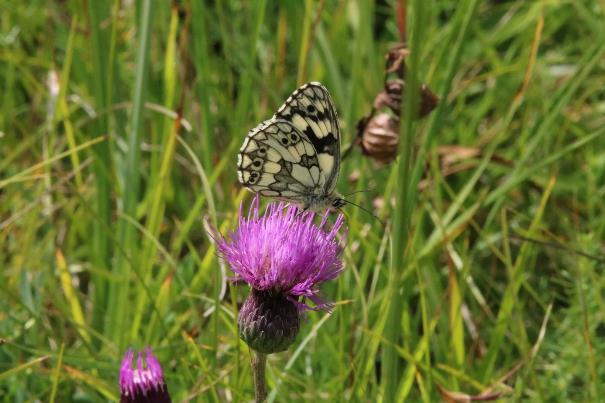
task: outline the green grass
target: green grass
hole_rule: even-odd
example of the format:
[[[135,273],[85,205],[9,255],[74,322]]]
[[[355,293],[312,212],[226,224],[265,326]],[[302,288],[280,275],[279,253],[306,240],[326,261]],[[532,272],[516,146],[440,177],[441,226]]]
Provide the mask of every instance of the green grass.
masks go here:
[[[236,310],[247,294],[246,287],[229,285],[203,224],[205,219],[223,231],[232,230],[240,202],[252,199],[236,182],[235,155],[247,131],[272,113],[301,82],[319,80],[330,90],[340,115],[344,147],[354,140],[356,122],[368,112],[383,80],[384,52],[399,40],[394,1],[182,2],[177,10],[167,2],[140,1],[127,8],[121,1],[13,2],[0,0],[0,339],[0,398],[4,401],[116,401],[118,368],[125,348],[151,345],[162,363],[174,401],[250,401],[253,396],[248,348],[237,337]],[[407,89],[398,162],[378,168],[356,149],[343,163],[338,189],[343,193],[371,189],[354,195],[352,201],[370,209],[378,197],[385,203],[374,212],[386,221],[385,227],[359,209],[345,208],[349,230],[345,274],[323,288],[323,296],[338,303],[333,313],[310,312],[294,347],[268,358],[270,401],[438,401],[441,389],[473,395],[491,391],[510,401],[598,401],[605,391],[605,219],[605,5],[598,1],[412,1],[407,2]],[[442,98],[432,115],[415,121],[416,89],[423,82]],[[451,144],[473,150],[471,157],[444,147]]]

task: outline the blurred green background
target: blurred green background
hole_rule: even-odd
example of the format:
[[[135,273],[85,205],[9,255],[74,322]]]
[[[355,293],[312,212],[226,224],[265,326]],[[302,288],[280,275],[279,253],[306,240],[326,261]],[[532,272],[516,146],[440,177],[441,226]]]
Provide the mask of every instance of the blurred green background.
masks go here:
[[[351,199],[383,218],[386,227],[359,209],[346,207],[349,232],[344,275],[322,289],[324,298],[338,302],[333,314],[310,312],[296,343],[289,351],[269,357],[270,401],[429,401],[497,396],[510,401],[599,401],[605,392],[605,241],[605,1],[366,1],[56,1],[0,2],[0,396],[5,401],[116,401],[119,362],[126,348],[151,346],[163,365],[174,401],[250,401],[253,397],[247,347],[238,340],[235,316],[247,288],[226,283],[228,268],[222,267],[204,228],[203,218],[225,231],[232,229],[240,203],[251,199],[236,180],[236,154],[248,130],[271,115],[300,83],[320,80],[330,91],[340,116],[344,148],[356,138],[356,122],[371,111],[374,96],[383,88],[384,52],[403,39],[411,52],[406,75],[409,101],[424,82],[442,99],[428,118],[412,120],[414,101],[405,105],[399,161],[379,168],[356,148],[343,163],[338,190],[344,194],[368,188]]]

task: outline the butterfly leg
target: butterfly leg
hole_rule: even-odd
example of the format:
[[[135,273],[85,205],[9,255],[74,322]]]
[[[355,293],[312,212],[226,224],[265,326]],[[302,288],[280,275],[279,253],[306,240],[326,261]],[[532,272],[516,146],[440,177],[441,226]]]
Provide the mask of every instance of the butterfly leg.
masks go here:
[[[309,211],[310,207],[309,205],[305,203],[302,207],[299,205],[297,205],[298,211],[296,217],[298,217],[302,215],[306,212]]]

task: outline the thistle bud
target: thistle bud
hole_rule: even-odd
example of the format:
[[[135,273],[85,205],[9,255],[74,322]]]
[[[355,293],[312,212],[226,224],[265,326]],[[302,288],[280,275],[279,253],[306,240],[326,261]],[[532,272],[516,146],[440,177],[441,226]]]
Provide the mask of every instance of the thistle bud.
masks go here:
[[[240,338],[247,343],[249,347],[256,351],[267,354],[285,351],[295,340],[300,328],[300,313],[297,305],[281,293],[253,289],[240,310],[238,317],[238,325]]]

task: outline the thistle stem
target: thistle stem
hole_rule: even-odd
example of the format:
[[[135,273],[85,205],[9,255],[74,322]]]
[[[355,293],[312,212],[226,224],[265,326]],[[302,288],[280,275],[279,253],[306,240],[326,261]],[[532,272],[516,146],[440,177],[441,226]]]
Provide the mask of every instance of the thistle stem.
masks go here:
[[[252,369],[253,379],[255,394],[255,403],[263,403],[266,399],[267,395],[266,378],[266,373],[265,371],[267,354],[262,353],[251,349],[251,365]]]

